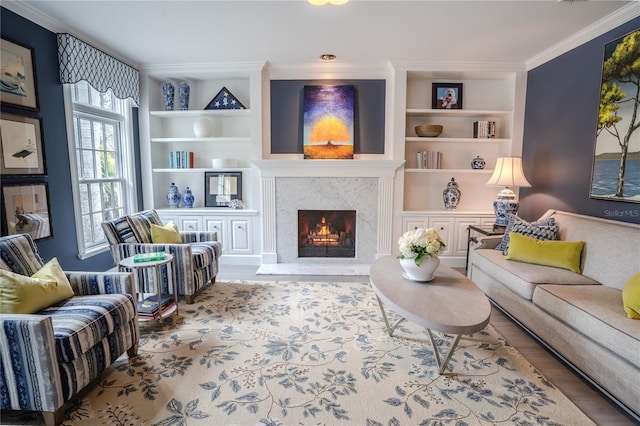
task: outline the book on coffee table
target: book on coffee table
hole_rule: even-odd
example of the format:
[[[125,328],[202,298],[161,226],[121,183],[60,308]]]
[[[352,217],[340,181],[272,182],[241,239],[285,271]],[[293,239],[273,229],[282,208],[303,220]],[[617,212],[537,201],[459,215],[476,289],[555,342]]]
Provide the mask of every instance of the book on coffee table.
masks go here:
[[[153,252],[149,253],[141,253],[134,255],[133,262],[135,263],[155,261],[160,260],[164,260],[166,256],[165,252]]]

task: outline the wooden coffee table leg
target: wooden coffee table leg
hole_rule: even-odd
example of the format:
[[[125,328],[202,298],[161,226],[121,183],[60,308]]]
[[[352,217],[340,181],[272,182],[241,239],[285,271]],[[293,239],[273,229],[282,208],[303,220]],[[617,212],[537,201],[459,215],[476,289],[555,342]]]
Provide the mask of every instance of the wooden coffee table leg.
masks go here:
[[[389,336],[392,337],[393,333],[397,327],[405,318],[402,317],[391,327],[388,320],[383,304],[379,297],[376,295],[377,300],[383,317],[387,330]]]
[[[439,369],[439,374],[443,375],[446,368],[454,352],[461,337],[461,335],[457,335],[455,339],[445,357],[444,360],[441,360],[441,356],[439,348],[435,341],[431,330],[427,328],[429,336],[434,352]]]

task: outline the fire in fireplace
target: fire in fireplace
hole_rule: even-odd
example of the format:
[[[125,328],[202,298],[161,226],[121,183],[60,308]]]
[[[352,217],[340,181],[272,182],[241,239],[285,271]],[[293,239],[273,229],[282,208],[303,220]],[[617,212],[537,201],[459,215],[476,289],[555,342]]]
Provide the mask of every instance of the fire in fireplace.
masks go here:
[[[355,257],[355,249],[356,211],[350,210],[298,210],[298,257]]]

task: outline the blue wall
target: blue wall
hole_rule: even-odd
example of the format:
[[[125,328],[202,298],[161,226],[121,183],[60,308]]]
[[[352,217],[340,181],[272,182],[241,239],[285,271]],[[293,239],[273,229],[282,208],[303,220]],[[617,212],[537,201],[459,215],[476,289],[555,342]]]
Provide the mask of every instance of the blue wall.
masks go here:
[[[636,18],[613,30],[574,49],[528,72],[524,129],[523,152],[524,171],[533,187],[520,189],[521,203],[519,215],[530,220],[539,217],[549,208],[557,209],[627,222],[640,223],[640,204],[589,198],[600,92],[600,86],[605,44],[640,28],[640,18]],[[640,138],[640,131],[636,131],[632,138]]]
[[[50,201],[49,213],[51,218],[53,238],[36,241],[39,252],[46,261],[56,256],[62,267],[67,270],[103,271],[113,267],[113,261],[109,251],[83,261],[78,258],[71,180],[64,107],[63,88],[59,81],[56,34],[31,22],[2,7],[0,15],[0,26],[2,36],[30,47],[34,49],[37,90],[40,106],[38,112],[29,112],[3,105],[2,112],[42,118],[43,139],[47,170]],[[1,181],[6,182],[16,178],[7,178],[3,176]]]

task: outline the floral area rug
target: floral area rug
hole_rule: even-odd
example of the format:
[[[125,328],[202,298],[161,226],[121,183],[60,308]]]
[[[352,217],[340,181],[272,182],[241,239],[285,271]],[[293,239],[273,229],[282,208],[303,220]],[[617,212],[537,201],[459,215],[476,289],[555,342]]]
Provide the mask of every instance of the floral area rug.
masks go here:
[[[448,368],[448,374],[440,376],[426,330],[404,320],[392,336],[388,336],[374,293],[367,283],[319,282],[258,282],[236,281],[216,284],[202,293],[192,305],[180,305],[179,314],[165,320],[161,328],[142,327],[139,356],[133,359],[123,356],[67,411],[64,425],[311,425],[428,425],[551,424],[580,425],[593,424],[582,412],[534,368],[490,326],[480,332],[462,338]],[[435,333],[434,337],[451,342],[452,338]],[[392,321],[399,319],[388,309]]]

